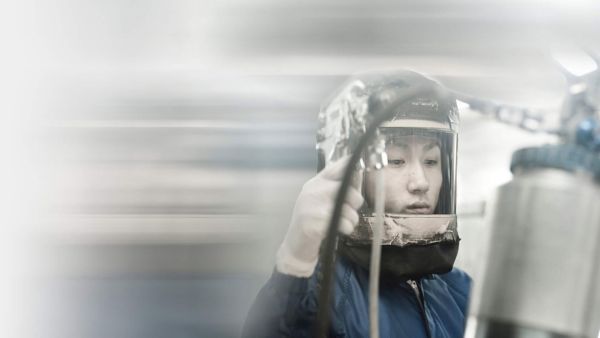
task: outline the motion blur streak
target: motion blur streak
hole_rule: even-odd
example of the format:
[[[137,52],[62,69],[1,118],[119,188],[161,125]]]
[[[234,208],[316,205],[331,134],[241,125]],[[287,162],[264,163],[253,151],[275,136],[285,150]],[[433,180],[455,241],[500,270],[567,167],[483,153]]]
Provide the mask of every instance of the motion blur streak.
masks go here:
[[[2,7],[2,34],[10,34],[2,62],[2,88],[3,208],[2,260],[7,282],[2,284],[2,299],[10,300],[2,316],[2,336],[61,337],[237,337],[250,302],[272,269],[275,251],[286,229],[295,198],[303,183],[316,172],[315,139],[316,117],[321,101],[351,73],[368,69],[411,68],[435,77],[455,90],[512,103],[550,109],[559,107],[564,81],[549,52],[557,46],[570,45],[600,50],[597,37],[599,5],[593,2],[539,4],[535,1],[380,1],[227,1],[123,1],[61,0],[50,2],[33,0]],[[509,179],[508,158],[515,148],[547,142],[543,136],[536,136],[492,122],[466,110],[462,116],[458,191],[463,243],[458,263],[477,278],[483,246],[477,245],[483,233],[484,201],[491,190]]]

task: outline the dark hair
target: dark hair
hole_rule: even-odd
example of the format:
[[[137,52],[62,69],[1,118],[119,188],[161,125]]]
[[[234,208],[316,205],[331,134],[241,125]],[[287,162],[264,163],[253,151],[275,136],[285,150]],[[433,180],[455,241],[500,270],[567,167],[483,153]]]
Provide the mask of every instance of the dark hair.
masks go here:
[[[454,166],[452,153],[455,151],[454,146],[454,140],[450,133],[447,137],[443,137],[440,141],[440,145],[442,168],[442,184],[439,195],[437,205],[434,211],[434,214],[450,214],[454,213],[455,209],[454,193],[451,189],[455,189],[455,185],[452,184],[454,177],[451,175],[455,174],[453,168]]]

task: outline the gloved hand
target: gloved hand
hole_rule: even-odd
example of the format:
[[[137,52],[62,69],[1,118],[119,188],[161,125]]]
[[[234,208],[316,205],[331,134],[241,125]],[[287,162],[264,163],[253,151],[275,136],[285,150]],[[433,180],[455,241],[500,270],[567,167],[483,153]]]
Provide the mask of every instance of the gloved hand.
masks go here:
[[[338,192],[345,169],[349,161],[349,155],[329,165],[314,177],[305,183],[296,201],[288,231],[277,253],[276,260],[276,269],[281,273],[298,277],[310,277],[314,271],[318,258],[320,244],[326,235],[328,226],[332,216],[336,196]],[[355,187],[351,186],[348,191],[342,210],[342,216],[340,220],[340,232],[348,235],[353,231],[359,220],[358,209],[363,205],[363,198],[361,194]]]

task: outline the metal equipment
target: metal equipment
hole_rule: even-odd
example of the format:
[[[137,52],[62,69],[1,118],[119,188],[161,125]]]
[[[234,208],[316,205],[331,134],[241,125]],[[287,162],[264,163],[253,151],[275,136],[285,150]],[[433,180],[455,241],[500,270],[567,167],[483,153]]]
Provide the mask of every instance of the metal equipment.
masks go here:
[[[492,209],[490,242],[479,307],[475,311],[477,315],[475,337],[500,338],[546,338],[599,337],[600,323],[600,68],[580,77],[568,75],[568,92],[561,111],[560,127],[552,129],[546,127],[544,116],[529,109],[510,107],[463,95],[458,98],[469,105],[471,109],[493,116],[499,120],[533,132],[553,133],[559,137],[560,144],[520,149],[513,154],[511,168],[514,175],[512,180],[498,189]],[[595,58],[596,64],[600,66],[600,60]]]

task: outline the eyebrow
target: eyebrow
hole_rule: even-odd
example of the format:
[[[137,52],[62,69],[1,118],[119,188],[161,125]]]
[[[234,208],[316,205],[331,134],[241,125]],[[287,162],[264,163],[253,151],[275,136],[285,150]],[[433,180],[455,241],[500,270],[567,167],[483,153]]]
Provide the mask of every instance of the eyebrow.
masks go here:
[[[438,147],[439,147],[439,144],[434,142],[431,143],[430,143],[423,147],[424,152],[425,151],[429,151],[428,150],[432,149],[437,146]]]

